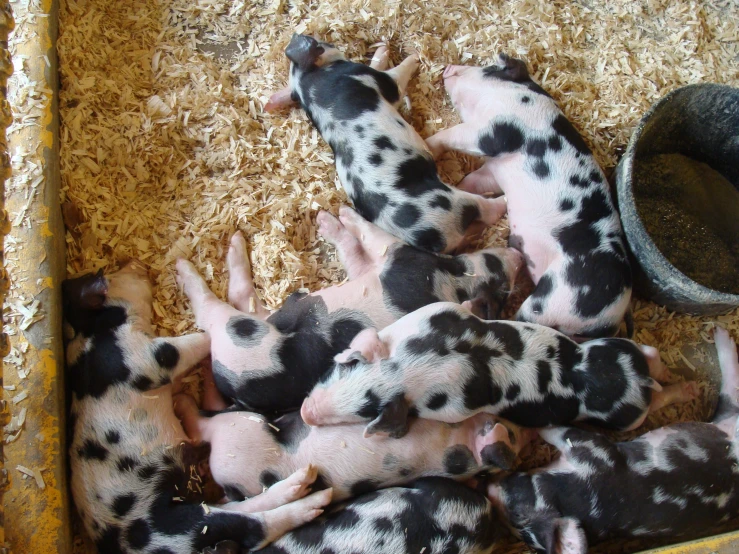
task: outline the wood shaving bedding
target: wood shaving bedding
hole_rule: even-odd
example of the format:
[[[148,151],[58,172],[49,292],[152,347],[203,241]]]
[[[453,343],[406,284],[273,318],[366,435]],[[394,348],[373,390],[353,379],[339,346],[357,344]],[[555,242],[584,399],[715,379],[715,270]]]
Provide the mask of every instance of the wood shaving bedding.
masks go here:
[[[334,0],[330,2],[217,0],[62,0],[60,12],[61,133],[62,201],[68,203],[76,229],[66,235],[70,277],[136,257],[148,264],[155,281],[155,322],[163,335],[181,334],[194,329],[191,311],[174,280],[174,259],[189,257],[217,294],[224,299],[228,277],[224,264],[230,235],[239,228],[247,237],[257,290],[269,308],[277,308],[290,292],[340,283],[345,277],[333,252],[317,237],[315,219],[318,208],[335,211],[346,199],[336,176],[331,152],[301,111],[268,115],[262,109],[270,94],[286,84],[288,64],[283,51],[293,31],[311,33],[342,48],[350,59],[367,62],[379,43],[388,42],[394,63],[416,50],[423,64],[410,86],[411,110],[402,113],[424,137],[459,122],[442,88],[441,73],[447,63],[487,64],[499,49],[526,60],[534,78],[556,98],[606,169],[615,165],[639,119],[656,100],[677,87],[705,80],[739,86],[739,10],[731,0],[698,2],[584,0],[562,3],[523,1],[506,2]],[[675,314],[640,299],[635,304],[636,340],[658,347],[667,365],[685,367],[684,355],[697,367],[710,360],[711,322],[717,321],[739,339],[739,312],[711,319]],[[650,418],[645,429],[676,420],[705,419],[709,412],[710,386],[702,379],[705,402],[667,408]],[[451,152],[439,161],[442,176],[453,185],[481,161]],[[504,245],[508,232],[506,220],[486,232],[484,244]],[[17,322],[34,315],[27,299],[10,308]],[[548,447],[537,447],[525,465],[540,464],[552,457]],[[693,359],[682,350],[691,345],[699,348]],[[38,95],[26,84],[27,99]],[[26,190],[33,192],[32,172]]]

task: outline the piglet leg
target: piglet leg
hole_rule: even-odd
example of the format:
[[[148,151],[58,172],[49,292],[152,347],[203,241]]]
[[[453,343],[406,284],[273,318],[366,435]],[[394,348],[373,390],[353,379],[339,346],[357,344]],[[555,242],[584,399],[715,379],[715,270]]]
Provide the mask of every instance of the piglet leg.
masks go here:
[[[492,170],[493,161],[488,159],[480,168],[464,177],[457,187],[461,190],[475,194],[483,195],[486,194],[499,194],[503,193],[494,176]]]
[[[443,153],[448,150],[454,150],[463,152],[472,155],[481,156],[485,154],[479,149],[478,142],[478,130],[470,124],[463,123],[441,131],[426,139],[426,143],[434,158],[438,158]]]
[[[356,279],[371,269],[373,264],[360,240],[350,233],[338,219],[328,212],[322,211],[317,214],[318,232],[324,239],[335,247],[349,279]]]
[[[318,476],[318,472],[315,466],[310,465],[296,471],[285,479],[276,483],[264,492],[258,495],[240,502],[232,502],[222,505],[222,509],[252,513],[269,511],[298,500],[306,496]]]
[[[173,407],[175,414],[180,420],[185,431],[188,437],[193,444],[198,444],[205,440],[208,440],[209,436],[206,431],[207,426],[200,416],[199,411],[194,399],[187,394],[182,393],[173,396]]]
[[[719,401],[713,420],[717,422],[730,418],[734,421],[739,410],[739,358],[736,344],[726,330],[716,326],[713,333],[720,366],[722,379]]]
[[[649,407],[649,413],[652,413],[666,406],[671,404],[688,402],[700,397],[700,389],[697,383],[693,381],[689,381],[664,387],[659,391],[652,392],[652,400]]]
[[[220,411],[225,410],[229,406],[217,388],[214,378],[211,363],[206,363],[202,371],[203,383],[203,410]]]
[[[388,49],[386,45],[382,45],[377,48],[371,60],[369,65],[370,67],[379,71],[384,71],[388,69],[389,65],[389,58]]]
[[[229,274],[228,297],[229,303],[241,311],[264,320],[269,316],[269,312],[261,303],[255,289],[252,277],[252,273],[247,251],[246,242],[242,233],[238,230],[231,238],[227,259]]]
[[[404,59],[399,65],[392,69],[385,71],[397,84],[400,98],[405,96],[409,82],[413,75],[417,72],[420,62],[419,58],[417,54],[414,54]]]
[[[375,263],[382,262],[385,255],[390,247],[399,241],[397,238],[382,230],[364,219],[352,209],[346,206],[341,206],[339,213],[339,219],[348,232],[360,241],[365,251],[366,257]]]
[[[331,502],[333,490],[329,488],[315,493],[296,501],[262,513],[267,530],[267,536],[263,544],[268,544],[290,531],[314,519],[323,513],[323,508]]]
[[[272,113],[282,109],[288,109],[297,106],[297,104],[292,98],[292,91],[290,85],[272,95],[267,103],[264,107],[264,112]]]

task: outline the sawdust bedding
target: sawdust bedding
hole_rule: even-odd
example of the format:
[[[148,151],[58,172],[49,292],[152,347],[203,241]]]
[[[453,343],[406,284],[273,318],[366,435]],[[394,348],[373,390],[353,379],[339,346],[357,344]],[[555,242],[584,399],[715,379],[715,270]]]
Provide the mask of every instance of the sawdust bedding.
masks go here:
[[[61,161],[65,220],[74,227],[67,234],[68,272],[71,277],[100,268],[112,269],[127,258],[136,257],[148,264],[155,279],[155,319],[161,335],[174,335],[193,330],[192,315],[174,281],[174,260],[181,256],[192,260],[217,294],[224,298],[227,279],[224,262],[228,237],[238,228],[247,234],[257,288],[268,306],[275,309],[291,291],[322,288],[345,278],[333,252],[317,239],[314,218],[319,208],[335,211],[346,199],[337,180],[330,151],[300,110],[269,116],[262,109],[271,93],[286,84],[288,63],[282,52],[293,31],[311,33],[344,49],[350,59],[367,61],[379,42],[388,42],[395,63],[412,50],[419,53],[423,64],[410,89],[412,109],[403,114],[424,137],[458,122],[442,88],[441,73],[447,63],[487,64],[499,49],[525,59],[535,79],[559,101],[605,168],[613,168],[637,121],[654,101],[677,86],[706,81],[739,85],[739,11],[733,2],[604,1],[553,2],[385,1],[335,0],[331,2],[216,0],[62,0],[60,9]],[[710,366],[710,327],[717,320],[739,338],[739,312],[711,319],[677,315],[643,300],[635,301],[636,340],[658,347],[669,367]],[[700,377],[706,401],[664,410],[649,420],[647,428],[677,420],[706,419],[713,393],[706,377]],[[446,154],[439,164],[444,179],[453,184],[480,162],[462,155]],[[505,220],[487,234],[486,243],[503,244],[508,234]],[[530,467],[550,458],[551,450],[540,446],[525,461]],[[522,551],[521,543],[511,543],[502,550]],[[697,354],[684,349],[698,344]]]

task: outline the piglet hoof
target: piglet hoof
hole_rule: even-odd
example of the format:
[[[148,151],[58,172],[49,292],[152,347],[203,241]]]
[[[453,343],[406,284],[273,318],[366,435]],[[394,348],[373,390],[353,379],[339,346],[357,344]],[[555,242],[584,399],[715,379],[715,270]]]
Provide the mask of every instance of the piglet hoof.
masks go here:
[[[340,221],[330,213],[322,210],[317,214],[316,219],[318,226],[318,232],[325,240],[336,240],[345,230]]]
[[[682,384],[684,402],[686,402],[697,399],[701,398],[701,390],[697,382],[693,381],[689,381]]]
[[[311,464],[306,467],[298,470],[285,479],[273,485],[269,490],[270,493],[275,493],[282,496],[281,504],[286,504],[303,498],[309,491],[312,485],[316,480],[318,476],[318,472],[316,467]]]
[[[386,70],[389,66],[389,55],[387,46],[383,44],[378,47],[370,61],[370,67],[377,70],[382,71]]]
[[[275,540],[287,532],[293,529],[311,521],[323,513],[323,508],[332,501],[333,489],[329,488],[322,491],[314,493],[306,497],[263,513],[267,534],[267,543]]]
[[[481,465],[504,470],[511,470],[515,468],[517,456],[511,445],[507,428],[503,424],[496,422],[494,418],[488,416],[479,426],[475,440],[475,449],[478,453]]]

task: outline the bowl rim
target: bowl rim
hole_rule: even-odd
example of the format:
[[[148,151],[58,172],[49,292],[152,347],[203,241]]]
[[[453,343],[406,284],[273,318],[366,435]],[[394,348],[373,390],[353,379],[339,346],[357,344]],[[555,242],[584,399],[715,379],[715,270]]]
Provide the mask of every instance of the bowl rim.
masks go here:
[[[646,240],[650,250],[654,251],[667,269],[671,284],[679,287],[679,291],[686,300],[696,297],[696,291],[704,300],[700,303],[709,303],[739,306],[739,294],[725,293],[705,286],[692,279],[673,265],[656,245],[644,225],[636,207],[636,202],[633,190],[633,179],[637,145],[641,138],[645,127],[657,111],[680,95],[699,89],[724,89],[733,91],[739,95],[739,89],[728,85],[713,83],[699,83],[683,86],[671,91],[654,103],[642,117],[631,135],[625,152],[618,164],[616,178],[618,203],[621,214],[622,225],[626,239],[630,246],[629,233],[623,224],[623,213],[626,208],[633,216],[632,221],[636,227],[635,231],[644,236],[639,240]],[[639,263],[640,267],[652,278],[648,271]]]

